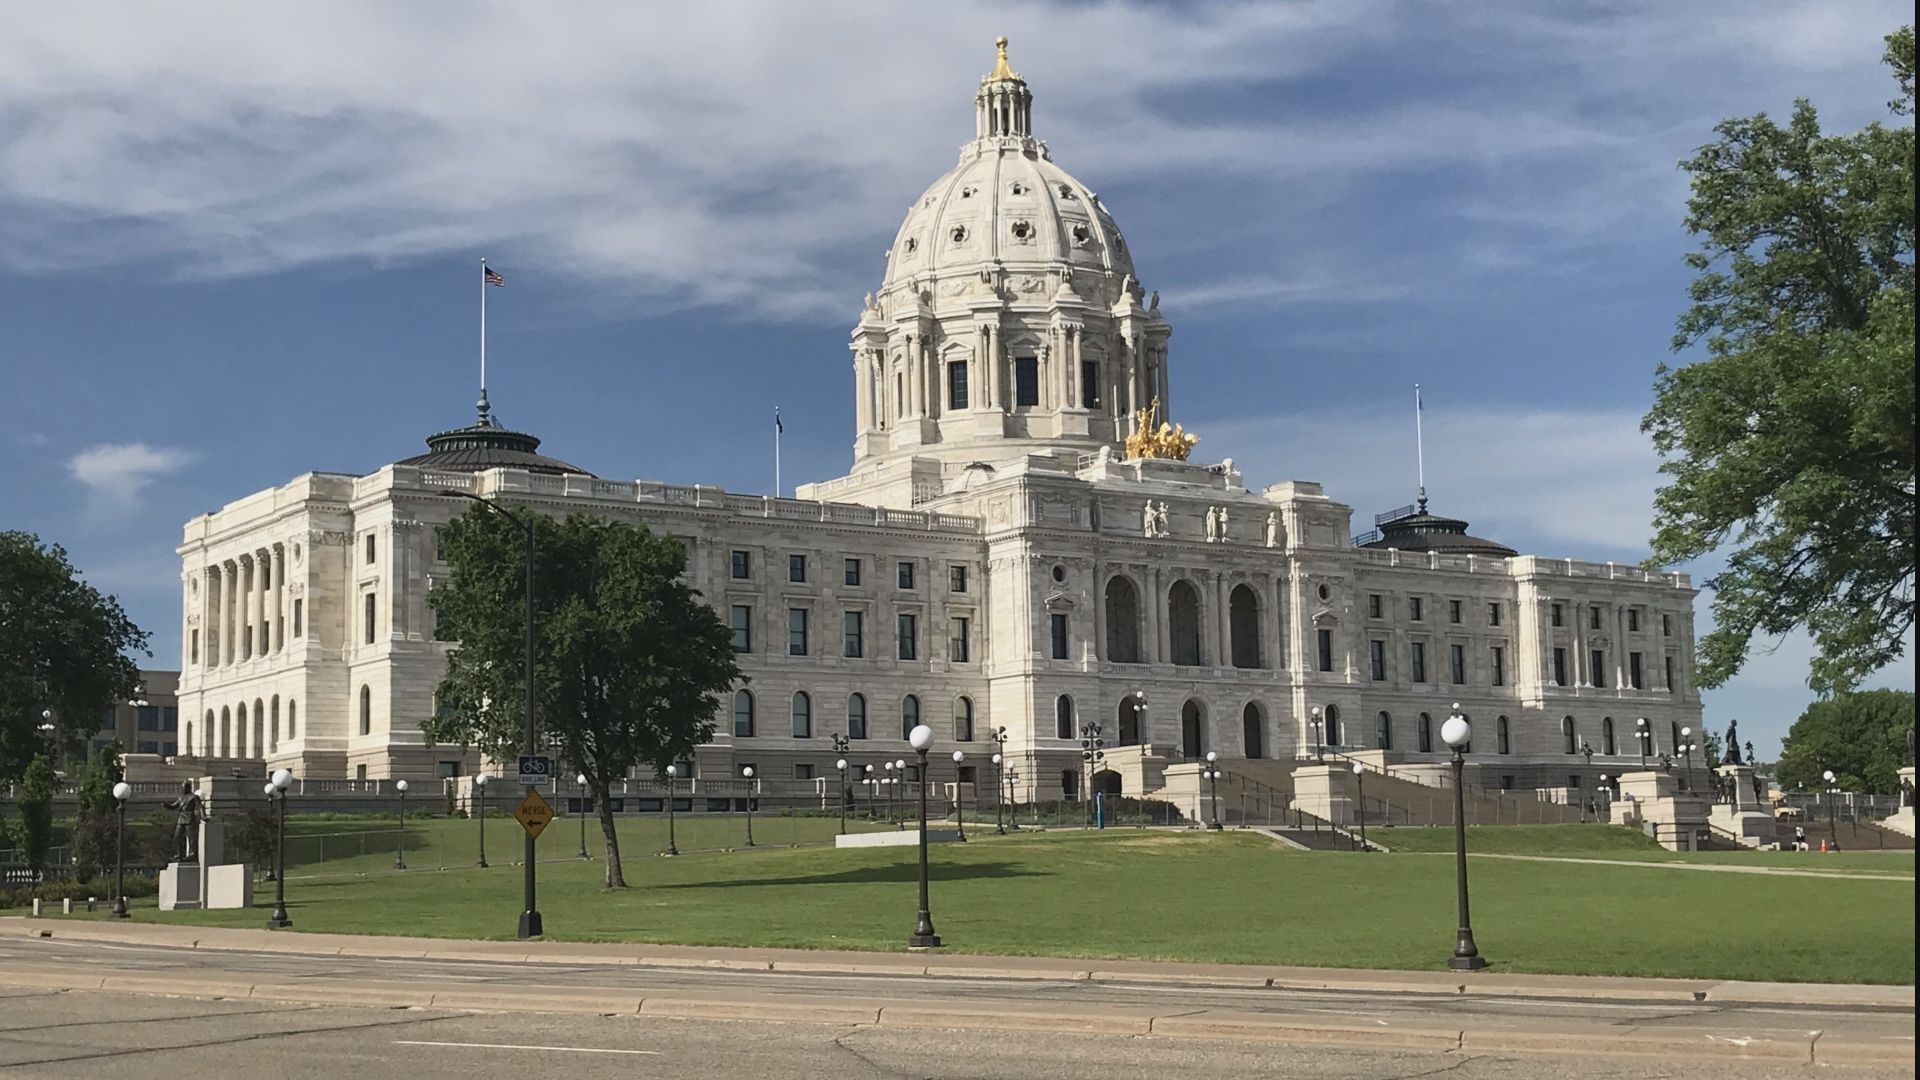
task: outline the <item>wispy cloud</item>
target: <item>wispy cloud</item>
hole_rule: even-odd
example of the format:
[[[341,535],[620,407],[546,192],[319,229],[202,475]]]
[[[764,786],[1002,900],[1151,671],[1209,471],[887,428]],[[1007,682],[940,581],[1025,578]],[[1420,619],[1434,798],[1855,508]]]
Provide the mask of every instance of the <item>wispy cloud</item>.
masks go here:
[[[1168,288],[1168,300],[1184,311],[1197,311],[1211,308],[1245,306],[1266,307],[1305,303],[1362,303],[1403,297],[1411,290],[1406,286],[1395,282],[1354,280],[1322,275],[1305,275],[1285,278],[1262,275],[1218,279]]]
[[[67,464],[71,472],[99,503],[114,507],[130,507],[136,502],[142,489],[158,478],[179,470],[191,461],[193,455],[183,450],[153,446],[143,443],[101,444],[90,447],[73,456]]]

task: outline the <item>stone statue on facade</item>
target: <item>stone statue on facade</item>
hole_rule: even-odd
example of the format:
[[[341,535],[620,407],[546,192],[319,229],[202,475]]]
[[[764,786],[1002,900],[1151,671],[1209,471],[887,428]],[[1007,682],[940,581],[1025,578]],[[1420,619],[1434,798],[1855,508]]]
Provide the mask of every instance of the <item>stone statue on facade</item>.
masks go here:
[[[1219,524],[1218,512],[1215,507],[1209,506],[1206,512],[1204,520],[1205,536],[1206,542],[1212,543],[1217,541]]]
[[[1725,743],[1728,763],[1736,765],[1742,764],[1741,749],[1737,736],[1737,719],[1730,720]]]
[[[183,863],[197,861],[197,825],[206,817],[204,803],[190,780],[182,784],[181,794],[177,798],[164,803],[165,808],[176,811],[174,838],[175,856],[173,861]]]
[[[1265,547],[1272,548],[1277,547],[1279,524],[1279,520],[1277,512],[1270,512],[1266,521],[1265,534]]]
[[[1169,509],[1165,502],[1161,501],[1156,508],[1154,518],[1154,526],[1156,535],[1163,538],[1169,536]]]
[[[1154,538],[1156,534],[1156,515],[1154,503],[1150,498],[1144,504],[1142,513],[1143,533],[1144,538]]]
[[[1222,505],[1219,509],[1217,522],[1218,534],[1218,541],[1224,543],[1228,538],[1228,508]]]

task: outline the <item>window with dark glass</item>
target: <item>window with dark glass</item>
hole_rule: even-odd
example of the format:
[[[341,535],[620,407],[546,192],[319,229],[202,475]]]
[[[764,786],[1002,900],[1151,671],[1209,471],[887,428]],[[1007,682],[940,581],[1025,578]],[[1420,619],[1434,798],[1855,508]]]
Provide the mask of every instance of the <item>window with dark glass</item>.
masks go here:
[[[200,633],[197,628],[190,631],[190,663],[194,664],[198,664],[200,659]]]
[[[1644,689],[1643,681],[1643,666],[1642,653],[1633,650],[1629,655],[1629,686],[1635,690]]]
[[[915,589],[915,564],[910,561],[902,561],[897,564],[897,586],[901,589]]]
[[[1449,622],[1453,624],[1458,624],[1462,622],[1463,615],[1462,610],[1462,602],[1458,600],[1451,600],[1449,603]]]
[[[1589,617],[1589,629],[1597,630],[1602,629],[1602,613],[1599,605],[1590,605],[1588,609]]]
[[[751,623],[752,619],[752,607],[743,605],[733,605],[730,609],[730,622],[733,649],[737,653],[748,653],[752,651]]]
[[[364,595],[364,639],[366,644],[374,644],[376,639],[377,619],[377,597],[371,592]]]
[[[1317,634],[1318,671],[1329,672],[1333,671],[1333,648],[1331,631],[1327,629],[1318,629]]]
[[[968,662],[970,658],[969,618],[952,618],[950,622],[950,640],[949,661],[954,662]]]
[[[808,654],[808,613],[806,609],[795,608],[788,610],[789,655],[804,656]]]
[[[920,723],[920,702],[916,695],[908,695],[902,700],[901,711],[901,736],[903,740],[909,738],[913,728]]]
[[[1072,698],[1067,695],[1060,695],[1056,701],[1056,738],[1063,739],[1070,739],[1074,737],[1074,707]]]
[[[1497,646],[1491,648],[1491,673],[1493,686],[1504,686],[1505,682],[1504,648]]]
[[[1423,621],[1423,606],[1422,599],[1418,597],[1409,598],[1409,608],[1411,621]]]
[[[1423,683],[1427,681],[1426,672],[1424,643],[1415,642],[1410,645],[1411,678],[1414,683]]]
[[[1669,637],[1672,634],[1670,614],[1662,613],[1661,616],[1662,634]]]
[[[1369,654],[1370,674],[1372,681],[1384,681],[1386,677],[1386,659],[1387,641],[1379,639],[1369,640]]]
[[[970,698],[963,696],[956,699],[954,707],[954,737],[956,741],[965,742],[974,741],[974,707]]]
[[[293,618],[292,637],[299,638],[303,636],[303,598],[296,598],[293,603]]]
[[[1069,658],[1069,630],[1068,615],[1060,613],[1051,613],[1050,621],[1051,655],[1053,659],[1064,660]]]
[[[1567,657],[1565,647],[1556,647],[1553,651],[1553,675],[1555,686],[1568,686],[1567,663]]]
[[[1590,685],[1596,688],[1602,688],[1606,687],[1605,674],[1605,654],[1603,650],[1590,650]]]
[[[843,615],[843,656],[851,658],[859,658],[864,656],[864,613],[859,611],[845,611]]]
[[[1670,693],[1675,692],[1676,688],[1674,675],[1675,667],[1675,658],[1669,654],[1664,659],[1666,682],[1666,688]]]
[[[864,740],[868,738],[867,702],[863,694],[855,693],[848,698],[848,738]]]
[[[950,363],[947,367],[948,385],[948,409],[953,410],[963,410],[969,407],[968,364],[963,361]]]
[[[1501,605],[1497,602],[1493,602],[1489,604],[1488,618],[1489,616],[1489,626],[1501,626]]]
[[[1383,597],[1376,593],[1368,595],[1368,617],[1377,619],[1383,617]]]
[[[376,562],[377,538],[375,533],[369,532],[365,538],[365,562],[370,565]]]
[[[1632,607],[1627,608],[1628,628],[1629,632],[1637,632],[1640,628],[1640,613],[1638,608]]]
[[[1497,750],[1502,755],[1511,753],[1510,730],[1508,718],[1503,715],[1496,720]]]
[[[804,692],[796,692],[791,699],[791,733],[794,738],[812,738],[811,705],[810,696]]]
[[[861,560],[856,558],[846,558],[844,562],[844,584],[848,586],[859,586],[861,582],[861,573],[862,567]]]
[[[912,614],[899,614],[897,618],[897,657],[902,660],[917,660],[917,617]]]
[[[789,554],[789,582],[805,582],[807,578],[807,560],[804,554]]]
[[[964,565],[951,565],[949,569],[949,587],[951,592],[958,593],[966,593],[968,588],[968,568]]]
[[[1449,661],[1451,681],[1454,685],[1463,685],[1466,681],[1466,673],[1464,655],[1464,646],[1459,644],[1451,644],[1449,648]]]
[[[731,577],[735,579],[748,579],[751,575],[751,559],[749,551],[736,549],[731,551],[731,560],[730,567]]]
[[[1037,357],[1016,357],[1014,361],[1015,391],[1015,407],[1032,407],[1039,405],[1039,375]]]
[[[1562,627],[1564,624],[1564,612],[1563,605],[1558,603],[1550,604],[1550,622],[1553,627]]]
[[[734,703],[734,718],[733,733],[736,738],[755,737],[755,719],[754,698],[749,691],[741,690],[736,692]]]
[[[1431,753],[1433,749],[1433,739],[1432,720],[1430,714],[1424,712],[1419,715],[1417,727],[1418,750],[1423,753]]]

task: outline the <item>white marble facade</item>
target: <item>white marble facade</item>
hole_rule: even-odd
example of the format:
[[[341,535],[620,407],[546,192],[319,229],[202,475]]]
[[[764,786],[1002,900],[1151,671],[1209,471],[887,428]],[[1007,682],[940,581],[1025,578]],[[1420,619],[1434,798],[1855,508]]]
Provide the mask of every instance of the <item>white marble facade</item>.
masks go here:
[[[1232,464],[1119,458],[1131,410],[1169,401],[1168,324],[1138,282],[1120,230],[1094,193],[1054,165],[1031,131],[1031,93],[1002,61],[976,95],[977,131],[957,166],[914,202],[852,335],[856,413],[853,471],[781,499],[658,483],[603,480],[534,452],[539,440],[480,422],[433,438],[435,452],[362,476],[311,473],[189,521],[183,545],[182,745],[189,754],[293,765],[304,776],[420,777],[474,767],[471,757],[425,744],[421,732],[450,643],[436,640],[426,594],[439,571],[433,529],[467,508],[456,489],[558,514],[585,509],[683,539],[692,582],[745,636],[742,666],[752,677],[750,735],[727,706],[695,766],[702,776],[734,775],[746,763],[771,780],[832,775],[831,733],[854,735],[855,762],[907,756],[903,727],[916,713],[950,743],[988,755],[987,731],[1004,725],[1024,796],[1054,797],[1078,784],[1080,725],[1099,722],[1107,744],[1170,762],[1212,749],[1228,757],[1297,758],[1312,751],[1311,707],[1337,719],[1328,741],[1408,762],[1439,761],[1438,724],[1457,699],[1474,719],[1480,772],[1529,789],[1638,761],[1634,721],[1647,717],[1656,754],[1701,717],[1691,675],[1694,591],[1684,575],[1553,558],[1353,545],[1349,509],[1306,481],[1249,490]]]

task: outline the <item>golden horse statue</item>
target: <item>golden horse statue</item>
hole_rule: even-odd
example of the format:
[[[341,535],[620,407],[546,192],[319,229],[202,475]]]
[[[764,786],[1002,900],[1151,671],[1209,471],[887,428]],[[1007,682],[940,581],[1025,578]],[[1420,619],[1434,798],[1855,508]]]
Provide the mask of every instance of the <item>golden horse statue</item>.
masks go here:
[[[1180,425],[1161,421],[1156,425],[1160,404],[1156,397],[1147,408],[1137,410],[1134,417],[1133,431],[1125,438],[1124,449],[1126,458],[1156,458],[1185,460],[1199,440],[1198,436],[1185,432]]]

